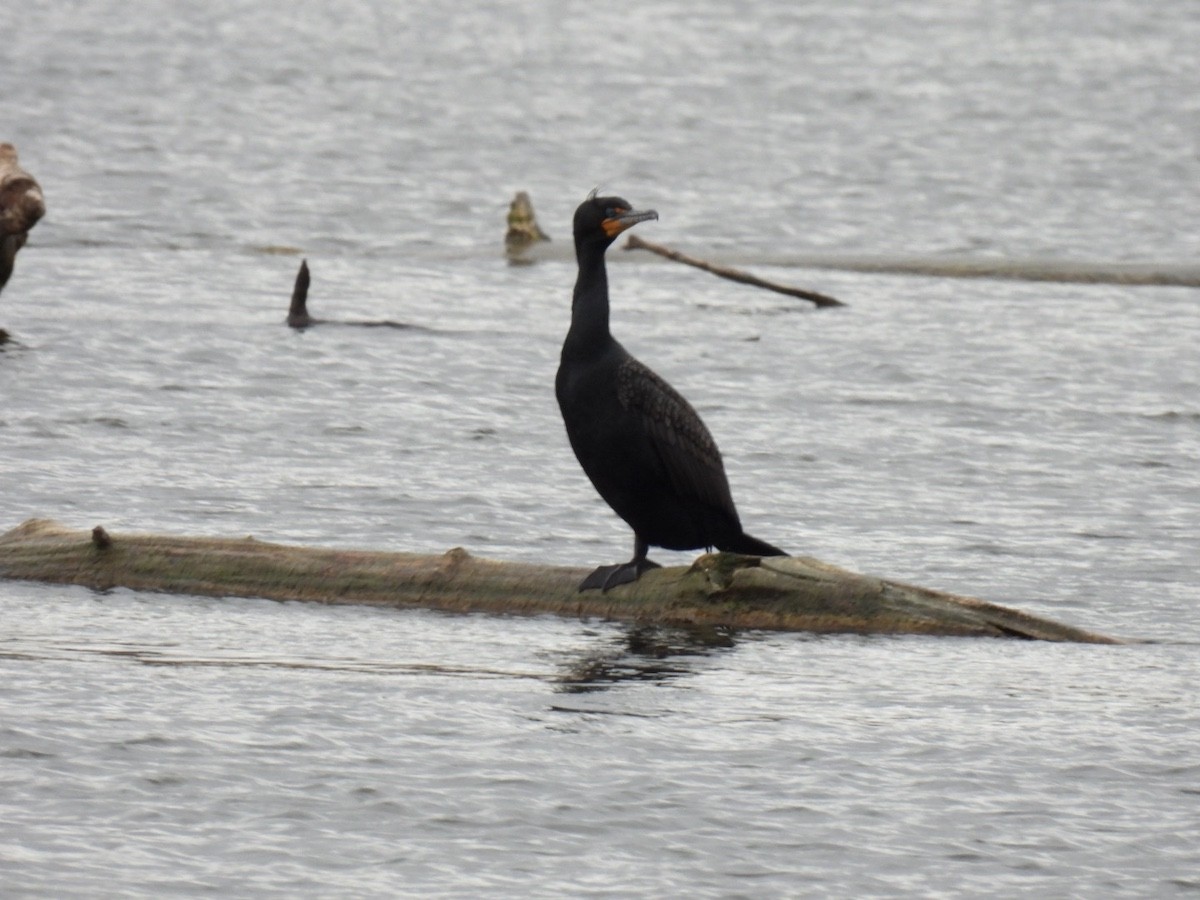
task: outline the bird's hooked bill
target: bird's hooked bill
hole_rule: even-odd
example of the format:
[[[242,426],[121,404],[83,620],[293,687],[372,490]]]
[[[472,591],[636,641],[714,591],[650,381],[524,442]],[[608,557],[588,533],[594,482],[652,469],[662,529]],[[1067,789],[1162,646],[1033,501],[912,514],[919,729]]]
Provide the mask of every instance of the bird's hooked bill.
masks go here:
[[[642,221],[658,219],[658,213],[654,210],[634,210],[630,209],[618,213],[603,220],[602,225],[608,237],[614,237]]]

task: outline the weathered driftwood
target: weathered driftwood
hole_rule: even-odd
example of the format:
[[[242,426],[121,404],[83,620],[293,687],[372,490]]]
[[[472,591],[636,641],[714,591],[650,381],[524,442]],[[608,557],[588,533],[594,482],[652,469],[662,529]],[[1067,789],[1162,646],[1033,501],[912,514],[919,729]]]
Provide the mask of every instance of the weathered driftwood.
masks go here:
[[[521,191],[516,194],[511,202],[507,218],[507,229],[505,237],[505,251],[510,261],[517,263],[530,262],[528,255],[530,248],[538,243],[551,241],[549,237],[538,225],[530,197],[527,192]]]
[[[1200,264],[1189,261],[1111,262],[1025,258],[966,257],[938,254],[920,256],[886,255],[797,251],[785,254],[753,255],[744,258],[743,264],[751,264],[931,277],[999,279],[1065,283],[1200,287]],[[570,259],[570,248],[547,244],[549,239],[537,224],[529,195],[521,191],[511,203],[505,251],[512,262],[529,263],[546,259]],[[647,249],[669,258],[721,274],[721,270],[736,272],[725,262],[701,261],[631,235],[626,249]],[[779,288],[740,271],[733,279],[762,287]],[[782,292],[817,302],[821,294],[786,287]]]
[[[307,312],[307,296],[311,280],[309,268],[306,259],[301,261],[294,284],[286,324],[293,328],[307,328],[318,321]]]
[[[294,284],[286,324],[294,329],[303,330],[316,325],[337,325],[374,328],[386,328],[402,330],[426,330],[417,326],[390,320],[370,320],[366,321],[342,320],[332,320],[313,317],[308,313],[307,300],[311,279],[307,260],[302,260]]]
[[[12,144],[0,142],[0,291],[12,274],[17,251],[26,243],[28,232],[45,213],[44,201],[41,189],[35,179],[19,165],[17,153]]]
[[[800,253],[776,260],[779,265],[872,273],[954,278],[974,278],[1086,284],[1114,284],[1132,286],[1167,286],[1200,287],[1200,265],[1193,262],[1169,262],[1111,263],[1094,261],[939,256],[873,256],[846,254],[810,254]]]
[[[698,268],[724,278],[812,302],[819,307],[833,307],[844,306],[844,303],[830,296],[813,291],[784,285],[766,280],[742,270],[714,264],[685,254],[662,245],[647,241],[635,235],[630,235],[625,245],[626,250],[644,249],[674,261]]]
[[[546,614],[670,625],[840,633],[1011,637],[1108,644],[1122,641],[975,599],[852,573],[809,558],[760,559],[729,554],[705,554],[691,567],[659,568],[607,593],[575,590],[587,569],[479,560],[460,548],[435,556],[285,546],[256,540],[183,537],[74,531],[47,520],[31,520],[0,536],[0,578],[186,594],[232,596],[504,614]]]
[[[711,263],[632,235],[627,240],[625,249],[644,249],[670,260],[686,264],[737,282],[770,290],[809,301],[820,307],[844,306],[842,302],[827,295],[766,280],[744,271]],[[551,239],[538,225],[529,194],[523,191],[516,194],[510,205],[505,243],[506,255],[512,264],[525,264],[536,262],[545,255],[540,248]]]

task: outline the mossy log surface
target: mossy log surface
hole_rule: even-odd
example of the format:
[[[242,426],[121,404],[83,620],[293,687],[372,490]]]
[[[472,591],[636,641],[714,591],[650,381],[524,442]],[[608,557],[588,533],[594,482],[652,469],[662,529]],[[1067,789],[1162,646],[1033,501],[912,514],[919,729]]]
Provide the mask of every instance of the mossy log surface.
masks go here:
[[[978,600],[849,572],[810,558],[758,558],[723,554],[705,554],[691,567],[664,568],[647,573],[638,582],[605,592],[575,590],[587,569],[477,559],[459,548],[437,555],[342,550],[281,545],[257,540],[192,537],[77,531],[51,521],[33,519],[0,536],[0,578],[196,595],[231,596],[504,614],[547,614],[673,625],[838,633],[1009,637],[1109,644],[1123,641]]]

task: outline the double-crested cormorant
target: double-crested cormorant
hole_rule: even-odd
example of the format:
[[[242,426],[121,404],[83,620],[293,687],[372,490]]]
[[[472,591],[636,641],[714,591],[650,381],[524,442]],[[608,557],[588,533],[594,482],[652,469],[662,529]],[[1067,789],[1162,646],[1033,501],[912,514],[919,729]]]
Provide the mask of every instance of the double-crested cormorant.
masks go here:
[[[647,559],[649,545],[675,550],[710,548],[763,556],[787,555],[777,548],[743,532],[716,444],[697,413],[669,384],[626,351],[610,334],[605,251],[621,232],[642,221],[658,218],[656,211],[635,211],[624,198],[591,196],[578,207],[573,221],[578,273],[573,296],[571,325],[564,343],[556,381],[556,393],[570,442],[580,464],[602,497],[634,531],[634,556],[629,562],[596,568],[579,587],[604,589],[633,581],[657,564]]]

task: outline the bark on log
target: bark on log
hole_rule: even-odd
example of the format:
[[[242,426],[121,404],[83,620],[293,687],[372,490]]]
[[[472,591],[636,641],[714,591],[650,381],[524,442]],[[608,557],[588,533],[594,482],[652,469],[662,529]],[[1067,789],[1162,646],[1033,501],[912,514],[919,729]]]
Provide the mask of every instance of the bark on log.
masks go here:
[[[698,268],[723,278],[769,290],[809,301],[820,307],[838,307],[846,305],[835,298],[816,292],[784,285],[766,280],[742,270],[716,265],[661,245],[643,239],[635,235],[630,235],[625,245],[625,250],[644,249],[674,261]]]
[[[44,201],[40,187],[34,178],[20,167],[15,147],[8,143],[0,143],[0,235],[7,236],[27,233],[45,213]]]
[[[701,556],[692,567],[654,569],[634,583],[605,592],[575,590],[587,569],[482,560],[459,548],[434,556],[285,546],[254,540],[109,533],[99,526],[89,533],[35,518],[0,536],[0,578],[161,592],[505,614],[545,614],[669,625],[839,633],[1009,637],[1055,641],[1115,644],[1123,641],[979,600],[848,572],[808,557],[760,559],[721,553]]]
[[[0,142],[0,293],[4,289],[14,270],[16,253],[25,245],[28,232],[44,214],[45,208],[41,190],[35,179],[20,167],[16,151],[12,144]],[[10,340],[9,333],[0,327],[0,348]]]

